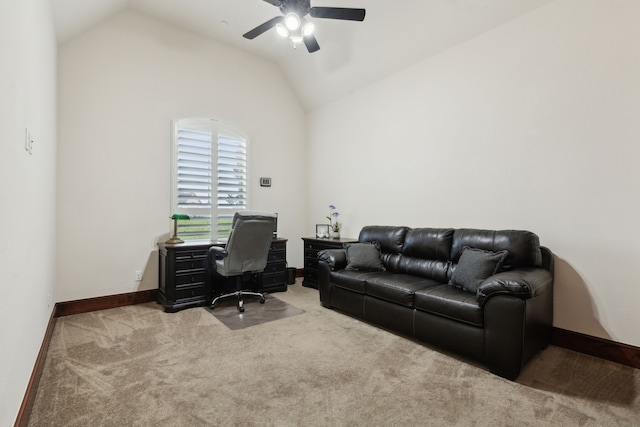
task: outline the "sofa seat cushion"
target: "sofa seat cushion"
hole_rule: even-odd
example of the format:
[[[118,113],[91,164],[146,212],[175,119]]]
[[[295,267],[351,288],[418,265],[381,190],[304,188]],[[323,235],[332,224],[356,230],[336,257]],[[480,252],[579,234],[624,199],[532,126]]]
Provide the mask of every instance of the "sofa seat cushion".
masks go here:
[[[483,310],[476,300],[476,295],[472,293],[448,284],[441,284],[415,291],[415,309],[435,314],[481,327],[483,326]]]
[[[369,277],[386,273],[378,272],[369,272],[357,271],[341,270],[339,271],[330,273],[330,280],[333,285],[356,292],[363,294],[365,293],[365,282]]]
[[[419,290],[440,285],[440,282],[413,275],[401,274],[387,272],[375,275],[366,279],[366,294],[375,297],[388,301],[410,307],[414,306],[414,293]]]

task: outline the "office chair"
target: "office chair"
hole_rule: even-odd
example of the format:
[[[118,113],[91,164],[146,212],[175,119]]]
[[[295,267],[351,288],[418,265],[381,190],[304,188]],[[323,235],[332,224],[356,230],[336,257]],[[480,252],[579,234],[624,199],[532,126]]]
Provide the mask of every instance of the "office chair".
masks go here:
[[[244,313],[244,295],[258,296],[262,305],[266,300],[262,293],[243,290],[243,282],[248,281],[252,274],[261,273],[267,264],[268,255],[273,236],[276,215],[271,213],[247,212],[235,212],[232,224],[232,229],[225,248],[214,246],[210,248],[208,260],[210,264],[208,268],[212,275],[210,281],[219,276],[227,278],[236,277],[236,291],[217,296],[212,302],[211,309],[215,308],[217,302],[221,299],[233,296],[238,297],[238,310]]]

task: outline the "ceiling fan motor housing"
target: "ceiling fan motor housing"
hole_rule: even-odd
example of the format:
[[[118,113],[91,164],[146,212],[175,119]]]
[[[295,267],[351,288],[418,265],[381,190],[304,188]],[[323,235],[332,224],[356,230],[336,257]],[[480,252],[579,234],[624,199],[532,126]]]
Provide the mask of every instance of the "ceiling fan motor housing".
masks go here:
[[[281,12],[285,15],[289,13],[294,13],[301,18],[305,16],[309,13],[310,9],[310,0],[282,0],[280,7]]]

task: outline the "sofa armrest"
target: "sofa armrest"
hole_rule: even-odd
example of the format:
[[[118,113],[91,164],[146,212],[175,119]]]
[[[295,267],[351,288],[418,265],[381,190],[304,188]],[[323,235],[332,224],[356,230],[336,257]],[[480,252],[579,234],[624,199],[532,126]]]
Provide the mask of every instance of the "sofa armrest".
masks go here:
[[[344,269],[347,264],[346,255],[346,251],[343,249],[326,249],[328,250],[323,250],[318,253],[318,260],[328,263],[332,271]]]
[[[477,301],[482,307],[489,298],[496,295],[507,294],[518,297],[522,299],[528,299],[539,295],[545,292],[552,286],[553,280],[553,275],[547,270],[540,268],[524,268],[511,271],[503,272],[494,275],[486,279],[479,287],[476,296]]]

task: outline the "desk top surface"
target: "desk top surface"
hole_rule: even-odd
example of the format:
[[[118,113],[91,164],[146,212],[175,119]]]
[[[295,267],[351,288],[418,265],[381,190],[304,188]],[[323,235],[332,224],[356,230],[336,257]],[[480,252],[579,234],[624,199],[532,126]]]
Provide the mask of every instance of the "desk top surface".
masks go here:
[[[158,247],[179,248],[191,248],[207,246],[207,247],[214,246],[225,246],[228,241],[218,240],[187,240],[182,243],[174,244],[168,244],[165,242],[157,242]],[[288,239],[278,237],[273,239],[274,242],[287,242]]]

